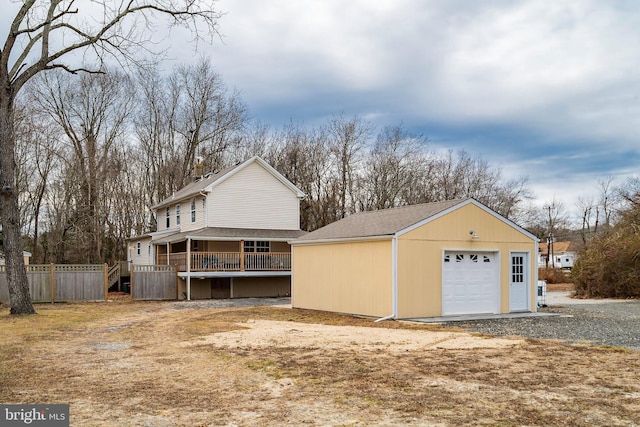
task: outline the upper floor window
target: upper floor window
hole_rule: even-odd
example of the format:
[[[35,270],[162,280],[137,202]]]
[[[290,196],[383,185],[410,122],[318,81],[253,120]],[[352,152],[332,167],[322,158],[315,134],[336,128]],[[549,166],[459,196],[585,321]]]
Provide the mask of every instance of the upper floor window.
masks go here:
[[[247,252],[253,253],[254,252],[270,252],[270,242],[268,241],[245,241],[244,244],[244,251]]]
[[[176,205],[176,225],[180,225],[180,204]]]
[[[170,228],[170,209],[168,206],[166,209],[166,228]]]
[[[197,199],[193,198],[191,200],[191,222],[195,222],[196,220],[196,200]]]
[[[137,244],[137,255],[140,255],[141,253],[141,244],[139,241]]]

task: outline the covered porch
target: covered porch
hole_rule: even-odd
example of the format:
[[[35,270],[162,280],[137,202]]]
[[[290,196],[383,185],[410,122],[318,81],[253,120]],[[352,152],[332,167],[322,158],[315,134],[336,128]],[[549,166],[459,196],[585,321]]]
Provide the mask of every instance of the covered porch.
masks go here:
[[[253,288],[258,278],[264,278],[268,281],[279,280],[286,280],[288,289],[286,293],[290,293],[291,257],[291,249],[288,242],[305,233],[298,230],[261,230],[208,228],[191,232],[177,233],[154,239],[156,261],[157,265],[177,265],[178,276],[185,281],[185,297],[189,300],[192,296],[192,281],[200,286],[204,283],[211,283],[211,296],[215,294],[213,289],[221,284],[220,278],[231,278],[231,289],[235,289],[233,283],[237,285],[235,295],[240,295],[239,285],[246,287],[250,286],[248,281],[253,281]],[[276,293],[279,297],[284,293],[280,284]],[[230,297],[234,297],[234,292],[230,292]]]

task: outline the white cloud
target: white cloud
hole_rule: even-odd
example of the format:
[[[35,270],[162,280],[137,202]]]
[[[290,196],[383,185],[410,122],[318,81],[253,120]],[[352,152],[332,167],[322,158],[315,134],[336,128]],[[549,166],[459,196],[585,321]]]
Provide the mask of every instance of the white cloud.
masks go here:
[[[260,104],[303,100],[320,92],[355,100],[360,96],[376,97],[387,110],[405,111],[419,119],[452,123],[506,123],[545,133],[547,128],[557,129],[559,139],[580,137],[587,140],[617,137],[621,143],[637,138],[638,128],[627,116],[638,112],[637,93],[640,87],[637,75],[640,63],[636,48],[640,43],[640,10],[618,11],[613,3],[585,1],[465,2],[380,1],[281,1],[220,1],[219,6],[230,11],[221,22],[227,45],[214,47],[214,61],[228,81],[244,90],[250,101]],[[379,104],[372,113],[381,113]]]

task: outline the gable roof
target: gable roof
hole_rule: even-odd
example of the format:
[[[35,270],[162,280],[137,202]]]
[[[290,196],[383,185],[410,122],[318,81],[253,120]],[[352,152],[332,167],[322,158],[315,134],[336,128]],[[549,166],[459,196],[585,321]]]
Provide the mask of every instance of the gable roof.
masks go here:
[[[209,192],[216,186],[220,184],[255,162],[260,165],[268,172],[281,182],[301,199],[305,194],[264,160],[258,156],[254,156],[246,161],[224,169],[218,172],[206,174],[202,178],[187,185],[167,198],[152,207],[153,211],[170,205],[177,202],[194,197],[202,192]]]
[[[536,237],[526,230],[473,199],[456,199],[447,201],[405,206],[381,210],[356,213],[298,238],[293,243],[299,242],[326,241],[383,237],[391,237],[397,234],[407,232],[429,221],[437,218],[451,211],[468,204],[474,204],[494,216],[536,241]]]
[[[463,201],[459,199],[449,201],[405,206],[394,208],[356,213],[298,238],[296,241],[327,240],[385,236],[391,236],[398,232],[459,204]]]

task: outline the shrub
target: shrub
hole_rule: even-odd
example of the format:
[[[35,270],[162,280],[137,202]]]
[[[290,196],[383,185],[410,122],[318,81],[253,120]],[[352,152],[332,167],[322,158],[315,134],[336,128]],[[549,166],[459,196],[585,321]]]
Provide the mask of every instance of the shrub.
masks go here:
[[[572,273],[577,295],[588,297],[612,297],[616,298],[633,297],[640,297],[640,228],[638,224],[638,212],[630,211],[614,229],[608,234],[594,238],[590,243],[587,248],[583,250],[575,264]]]
[[[538,276],[539,280],[545,280],[548,284],[565,283],[571,283],[572,281],[571,275],[570,271],[556,268],[540,268],[538,271]]]

